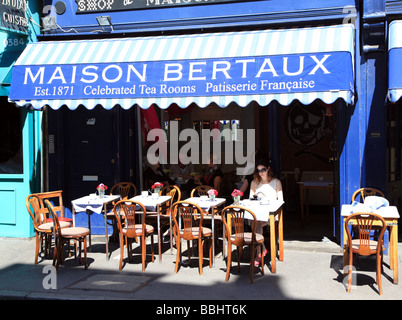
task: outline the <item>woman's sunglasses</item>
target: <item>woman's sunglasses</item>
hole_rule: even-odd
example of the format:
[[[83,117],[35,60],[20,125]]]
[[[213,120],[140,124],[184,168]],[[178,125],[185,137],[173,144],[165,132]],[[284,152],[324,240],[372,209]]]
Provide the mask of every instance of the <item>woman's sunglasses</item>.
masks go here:
[[[265,168],[261,168],[263,169],[256,169],[257,174],[258,173],[262,172],[262,173],[267,171],[267,169]]]

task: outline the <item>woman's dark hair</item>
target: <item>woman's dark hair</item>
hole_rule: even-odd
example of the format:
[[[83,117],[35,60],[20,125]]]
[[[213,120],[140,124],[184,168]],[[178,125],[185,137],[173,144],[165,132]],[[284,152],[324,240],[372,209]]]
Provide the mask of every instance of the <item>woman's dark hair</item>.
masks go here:
[[[265,158],[261,158],[256,161],[256,163],[254,173],[254,179],[259,183],[261,180],[261,178],[257,170],[258,166],[263,166],[267,168],[268,172],[268,178],[269,176],[272,180],[274,178],[274,174],[271,167],[270,160]]]

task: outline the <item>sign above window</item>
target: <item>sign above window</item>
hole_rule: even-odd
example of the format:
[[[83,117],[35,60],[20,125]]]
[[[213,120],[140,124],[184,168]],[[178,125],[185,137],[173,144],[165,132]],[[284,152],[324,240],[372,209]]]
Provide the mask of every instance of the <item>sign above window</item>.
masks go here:
[[[27,35],[28,27],[28,20],[26,16],[27,8],[28,10],[28,5],[27,1],[23,0],[0,0],[0,14],[1,12],[0,21],[0,27],[5,29],[9,31],[14,31],[21,32]]]
[[[194,5],[209,4],[214,4],[234,2],[244,2],[250,0],[101,0],[97,1],[93,0],[75,0],[78,6],[76,14],[83,13],[92,13],[101,12],[120,11],[142,9],[161,8],[174,7]]]

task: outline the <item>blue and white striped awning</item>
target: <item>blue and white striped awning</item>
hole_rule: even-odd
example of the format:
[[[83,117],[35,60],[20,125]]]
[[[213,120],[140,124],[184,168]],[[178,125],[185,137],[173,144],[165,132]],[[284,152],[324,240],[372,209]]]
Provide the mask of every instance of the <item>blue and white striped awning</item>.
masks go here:
[[[402,94],[402,82],[401,78],[402,68],[402,21],[398,20],[390,22],[388,36],[389,37],[388,41],[389,59],[388,65],[389,70],[388,75],[388,99],[393,103],[397,101],[401,98]]]
[[[175,103],[184,109],[192,103],[204,108],[213,102],[223,107],[234,101],[241,106],[246,106],[253,100],[264,107],[274,100],[286,106],[296,99],[306,105],[317,99],[329,104],[340,98],[349,104],[353,104],[354,90],[354,29],[352,24],[326,27],[185,35],[94,40],[41,42],[29,44],[14,65],[9,99],[20,106],[31,105],[37,110],[48,104],[52,109],[59,109],[63,104],[74,110],[81,104],[90,110],[99,104],[108,110],[118,104],[125,110],[136,104],[144,109],[156,103],[162,110]]]

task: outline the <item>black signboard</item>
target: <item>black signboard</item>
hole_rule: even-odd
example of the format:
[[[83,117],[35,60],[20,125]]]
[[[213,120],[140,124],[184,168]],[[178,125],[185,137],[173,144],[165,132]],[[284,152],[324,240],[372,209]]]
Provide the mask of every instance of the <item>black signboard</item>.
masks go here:
[[[22,32],[26,34],[28,30],[28,20],[26,16],[27,7],[28,7],[27,1],[23,0],[0,0],[0,11],[1,15],[0,20],[0,26],[8,30],[18,31]]]
[[[173,7],[194,5],[209,4],[213,4],[235,2],[242,2],[245,0],[75,0],[78,6],[77,13],[92,13],[99,12],[120,11],[142,9],[160,8]]]

